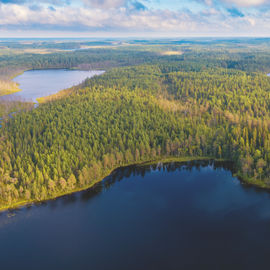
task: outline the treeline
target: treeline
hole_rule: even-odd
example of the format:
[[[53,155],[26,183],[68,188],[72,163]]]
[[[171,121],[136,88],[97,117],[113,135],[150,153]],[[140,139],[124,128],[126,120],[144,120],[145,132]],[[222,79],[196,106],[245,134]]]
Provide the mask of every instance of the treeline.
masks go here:
[[[81,50],[70,52],[62,52],[46,54],[34,54],[28,53],[22,54],[0,55],[0,74],[4,73],[9,74],[14,69],[18,69],[19,66],[22,70],[27,69],[63,68],[76,68],[79,66],[89,69],[105,69],[113,67],[135,65],[147,62],[151,62],[156,57],[155,53],[137,50],[105,49],[97,49]]]

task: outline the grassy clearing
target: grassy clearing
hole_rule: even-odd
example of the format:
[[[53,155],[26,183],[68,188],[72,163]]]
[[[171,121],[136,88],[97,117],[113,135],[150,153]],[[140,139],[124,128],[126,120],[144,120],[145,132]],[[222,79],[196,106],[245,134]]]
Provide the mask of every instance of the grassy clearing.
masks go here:
[[[180,51],[165,51],[160,53],[162,54],[160,55],[169,56],[177,55],[181,55],[184,53]]]
[[[12,81],[0,80],[0,96],[8,95],[13,93],[21,91],[21,89],[20,89],[18,84]]]

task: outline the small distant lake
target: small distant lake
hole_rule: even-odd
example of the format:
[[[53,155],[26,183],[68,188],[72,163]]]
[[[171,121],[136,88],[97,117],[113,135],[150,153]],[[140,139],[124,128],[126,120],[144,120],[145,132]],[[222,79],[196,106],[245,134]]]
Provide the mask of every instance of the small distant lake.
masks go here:
[[[18,85],[22,91],[13,94],[0,97],[0,99],[4,100],[15,99],[21,99],[27,101],[32,101],[36,102],[37,98],[46,96],[54,94],[64,89],[77,85],[82,82],[87,78],[90,78],[96,75],[101,75],[105,71],[87,71],[79,70],[57,69],[49,69],[45,70],[31,70],[27,71],[12,80],[20,84]]]
[[[172,163],[164,165],[146,166],[133,166],[116,170],[113,174],[91,189],[41,204],[0,214],[0,261],[1,269],[47,269],[82,270],[86,269],[101,270],[141,270],[216,269],[269,269],[270,209],[270,193],[241,184],[239,180],[231,175],[230,164],[207,162],[190,162],[186,163]]]

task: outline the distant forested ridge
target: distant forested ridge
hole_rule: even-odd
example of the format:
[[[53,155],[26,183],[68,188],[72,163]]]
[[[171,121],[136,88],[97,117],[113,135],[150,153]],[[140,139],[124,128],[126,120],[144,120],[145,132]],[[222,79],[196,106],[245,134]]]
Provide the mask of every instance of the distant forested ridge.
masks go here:
[[[17,113],[14,118],[4,121],[3,126],[0,130],[0,207],[10,206],[20,202],[43,200],[88,187],[105,176],[117,167],[135,163],[174,157],[221,159],[233,161],[238,176],[251,183],[266,187],[270,186],[270,78],[263,73],[270,70],[270,61],[259,66],[258,59],[267,59],[269,51],[252,53],[250,59],[247,52],[226,54],[217,50],[212,52],[206,49],[199,52],[192,51],[178,56],[164,56],[138,51],[128,56],[132,65],[117,50],[111,57],[118,64],[109,68],[105,74],[85,81],[79,88],[75,88],[69,96],[46,103],[33,110]],[[96,58],[95,63],[102,60],[104,56],[90,55]],[[41,68],[45,63],[41,60]]]

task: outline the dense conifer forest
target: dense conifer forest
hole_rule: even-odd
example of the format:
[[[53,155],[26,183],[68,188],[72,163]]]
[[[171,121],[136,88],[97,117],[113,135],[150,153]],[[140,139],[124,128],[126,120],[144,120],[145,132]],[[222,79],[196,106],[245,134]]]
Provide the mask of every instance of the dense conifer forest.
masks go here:
[[[151,161],[157,161],[168,158],[185,159],[203,158],[229,160],[233,162],[236,174],[247,182],[270,188],[270,78],[266,75],[270,70],[270,47],[261,45],[257,48],[228,46],[221,47],[214,44],[212,48],[205,44],[183,45],[168,44],[170,50],[182,50],[182,55],[164,55],[159,52],[169,48],[150,45],[129,47],[94,49],[75,52],[38,55],[3,56],[0,60],[0,69],[3,74],[12,74],[14,67],[23,69],[56,68],[99,68],[106,69],[106,73],[88,80],[54,100],[41,104],[36,109],[22,109],[11,118],[6,117],[0,130],[0,208],[28,202],[44,200],[89,187],[109,174],[113,169],[130,164]]]

